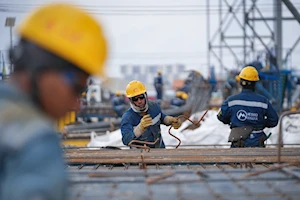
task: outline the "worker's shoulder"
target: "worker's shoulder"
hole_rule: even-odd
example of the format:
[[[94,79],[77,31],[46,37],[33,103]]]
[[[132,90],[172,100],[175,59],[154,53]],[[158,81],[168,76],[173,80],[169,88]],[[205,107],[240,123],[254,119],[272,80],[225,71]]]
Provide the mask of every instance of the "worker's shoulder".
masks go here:
[[[258,99],[262,102],[268,103],[267,102],[269,101],[268,98],[260,94],[256,93],[255,93],[254,97]]]
[[[238,100],[242,97],[239,97],[243,94],[239,93],[238,94],[234,94],[228,97],[227,100],[228,101]]]
[[[135,112],[134,111],[131,107],[129,108],[123,113],[122,117],[122,121],[126,120],[127,119],[133,115]]]
[[[32,106],[28,104],[22,104],[18,102],[10,101],[0,100],[0,128],[2,132],[0,136],[1,144],[15,149],[21,148],[23,146],[28,142],[34,139],[34,138],[38,138],[49,135],[52,137],[58,137],[54,134],[53,125],[49,119],[42,115],[37,109]]]
[[[236,100],[246,100],[262,102],[268,102],[268,99],[266,97],[255,92],[248,92],[250,91],[244,92],[242,91],[241,93],[235,94],[229,97],[228,98],[229,101]]]

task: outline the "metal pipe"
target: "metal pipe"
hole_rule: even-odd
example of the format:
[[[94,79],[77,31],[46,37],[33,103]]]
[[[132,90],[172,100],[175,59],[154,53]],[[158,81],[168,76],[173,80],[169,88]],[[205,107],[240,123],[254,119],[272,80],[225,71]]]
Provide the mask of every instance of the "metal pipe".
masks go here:
[[[279,127],[278,142],[278,150],[277,154],[278,164],[282,163],[281,162],[281,147],[283,147],[282,128],[282,122],[284,117],[292,114],[300,114],[300,111],[285,111],[287,112],[283,112],[280,117],[279,122]]]

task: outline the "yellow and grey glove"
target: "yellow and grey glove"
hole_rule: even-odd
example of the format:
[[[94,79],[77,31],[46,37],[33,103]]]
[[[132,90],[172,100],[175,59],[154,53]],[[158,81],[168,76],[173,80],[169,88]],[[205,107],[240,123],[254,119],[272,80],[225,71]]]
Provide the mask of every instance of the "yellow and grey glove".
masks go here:
[[[164,123],[167,125],[171,125],[171,126],[175,128],[173,129],[178,129],[181,125],[181,121],[177,118],[170,116],[166,116],[164,120]]]
[[[134,134],[138,137],[143,134],[143,133],[146,129],[148,127],[152,125],[152,119],[148,113],[147,115],[143,116],[143,117],[140,122],[138,126],[134,128]]]

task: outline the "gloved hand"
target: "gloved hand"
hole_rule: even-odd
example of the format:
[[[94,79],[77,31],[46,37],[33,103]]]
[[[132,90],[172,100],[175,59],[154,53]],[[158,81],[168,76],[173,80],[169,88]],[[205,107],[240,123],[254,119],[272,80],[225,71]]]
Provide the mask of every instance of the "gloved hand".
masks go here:
[[[142,131],[145,131],[146,128],[152,125],[152,119],[149,114],[145,115],[144,115],[139,124],[139,128],[140,127]]]
[[[174,127],[174,129],[178,129],[181,125],[181,121],[177,118],[172,117],[169,119],[172,127]]]

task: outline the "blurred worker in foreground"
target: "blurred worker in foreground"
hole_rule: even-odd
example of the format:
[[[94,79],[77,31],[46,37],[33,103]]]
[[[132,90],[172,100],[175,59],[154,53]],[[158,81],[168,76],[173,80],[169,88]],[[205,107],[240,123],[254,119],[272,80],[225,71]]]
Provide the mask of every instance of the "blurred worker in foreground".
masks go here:
[[[103,65],[106,55],[106,43],[102,31],[97,22],[84,12],[72,6],[64,4],[52,4],[41,7],[29,16],[21,25],[18,30],[20,37],[19,45],[9,53],[15,70],[11,77],[11,83],[0,85],[0,124],[0,200],[30,200],[34,199],[61,200],[66,199],[67,185],[63,156],[58,135],[54,129],[54,120],[61,118],[69,111],[75,107],[79,107],[79,98],[85,90],[88,75],[101,75],[103,71]]]
[[[180,120],[171,116],[166,116],[162,111],[159,105],[155,102],[149,101],[147,95],[147,91],[144,85],[139,81],[134,80],[129,83],[126,88],[126,96],[129,98],[131,107],[123,114],[122,119],[121,126],[122,140],[124,145],[128,145],[132,140],[138,140],[142,141],[153,142],[159,138],[159,141],[154,145],[148,145],[149,147],[154,148],[166,148],[161,135],[160,124],[171,125],[177,130],[181,125]]]
[[[127,105],[125,101],[124,97],[121,93],[120,91],[117,91],[112,99],[112,102],[113,110],[117,113],[118,117],[122,117],[122,116],[125,111],[127,107]]]
[[[188,94],[185,94],[187,93],[180,91],[178,91],[177,90],[176,95],[172,100],[171,98],[171,105],[174,107],[178,107],[182,106],[186,104],[186,100],[188,99]]]
[[[157,100],[162,100],[163,98],[163,83],[162,72],[160,71],[157,72],[157,77],[155,77],[154,81],[154,85],[156,90],[157,96]]]
[[[256,83],[259,79],[257,70],[254,67],[248,66],[243,68],[239,75],[240,79],[240,84],[242,87],[241,93],[231,96],[222,104],[221,109],[217,116],[219,120],[226,124],[230,124],[231,132],[228,141],[233,143],[231,145],[232,148],[239,147],[265,147],[264,141],[268,138],[267,137],[263,130],[266,127],[275,127],[278,122],[278,116],[276,112],[270,103],[267,98],[254,92]]]

